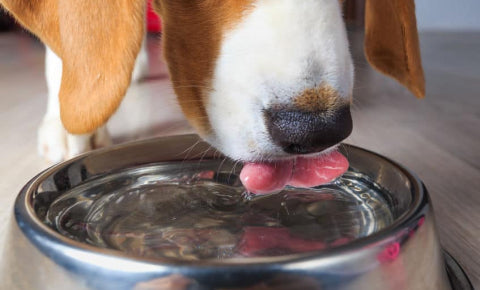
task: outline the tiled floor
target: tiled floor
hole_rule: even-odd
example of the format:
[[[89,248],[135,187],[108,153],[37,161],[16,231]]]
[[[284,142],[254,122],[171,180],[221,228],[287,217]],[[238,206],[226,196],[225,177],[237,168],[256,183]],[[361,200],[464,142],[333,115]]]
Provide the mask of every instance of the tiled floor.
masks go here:
[[[357,79],[355,93],[354,132],[347,142],[359,145],[387,156],[405,165],[418,174],[428,187],[434,204],[440,236],[444,246],[465,268],[476,286],[480,287],[480,100],[480,33],[431,33],[422,35],[422,46],[427,83],[427,99],[417,100],[395,82],[380,75],[371,69],[362,56],[361,34],[355,32],[352,36],[352,47],[355,57]],[[0,184],[0,203],[3,209],[0,213],[0,235],[4,237],[5,229],[3,225],[11,214],[11,207],[16,194],[27,181],[37,173],[49,165],[36,154],[36,130],[45,110],[46,88],[43,73],[43,46],[24,34],[0,34],[0,154],[0,173],[2,177]],[[152,56],[151,77],[139,84],[133,85],[119,111],[112,119],[108,126],[114,138],[118,142],[153,136],[191,132],[176,104],[164,65],[160,64],[158,41],[152,38],[149,42],[149,50]]]

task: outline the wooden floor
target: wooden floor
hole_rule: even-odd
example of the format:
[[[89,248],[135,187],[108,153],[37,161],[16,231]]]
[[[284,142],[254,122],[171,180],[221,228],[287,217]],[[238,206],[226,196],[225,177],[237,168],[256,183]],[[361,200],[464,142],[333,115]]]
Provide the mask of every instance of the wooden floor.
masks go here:
[[[417,100],[395,82],[373,71],[362,57],[362,34],[357,32],[351,35],[352,45],[356,66],[356,78],[354,118],[354,132],[347,142],[381,153],[401,163],[417,173],[429,189],[434,206],[440,238],[444,248],[454,256],[466,270],[476,287],[480,288],[480,56],[480,33],[431,33],[422,35],[422,52],[427,81],[427,99]],[[36,130],[45,110],[46,88],[43,72],[43,46],[24,34],[0,34],[0,161],[0,176],[0,205],[0,237],[4,236],[5,230],[4,224],[11,214],[11,209],[15,196],[24,184],[37,173],[49,165],[36,154]],[[149,42],[149,50],[152,56],[151,78],[132,87],[121,108],[108,125],[115,140],[119,142],[154,136],[191,132],[175,103],[164,66],[160,63],[158,41],[152,38]]]

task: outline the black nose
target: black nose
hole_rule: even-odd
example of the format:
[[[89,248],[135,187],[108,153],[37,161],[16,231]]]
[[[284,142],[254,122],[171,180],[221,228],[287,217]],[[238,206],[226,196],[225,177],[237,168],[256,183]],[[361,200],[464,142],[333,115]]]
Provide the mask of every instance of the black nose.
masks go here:
[[[349,106],[342,106],[337,109],[317,112],[308,112],[296,110],[274,109],[265,110],[265,117],[268,130],[273,142],[281,147],[285,152],[295,154],[306,154],[321,151],[338,143],[350,135],[352,128],[352,121]]]

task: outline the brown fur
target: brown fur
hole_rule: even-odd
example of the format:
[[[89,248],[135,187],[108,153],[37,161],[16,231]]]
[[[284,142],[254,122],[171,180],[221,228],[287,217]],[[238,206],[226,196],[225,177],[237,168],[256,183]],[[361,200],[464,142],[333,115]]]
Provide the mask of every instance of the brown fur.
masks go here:
[[[421,61],[418,35],[416,25],[414,0],[367,0],[366,7],[366,12],[365,53],[370,64],[381,72],[394,78],[404,85],[416,96],[420,98],[425,96],[425,83]]]
[[[214,67],[221,47],[221,41],[225,32],[240,20],[247,12],[252,0],[214,0],[194,1],[185,0],[181,1],[157,1],[157,11],[162,18],[164,56],[168,65],[171,79],[181,107],[184,113],[196,129],[202,134],[210,133],[210,128],[205,107],[208,101],[207,96],[210,90]]]
[[[327,85],[323,85],[315,88],[307,89],[294,99],[294,104],[295,108],[303,111],[310,112],[317,112],[321,111],[332,110],[340,106],[345,105],[338,93],[333,87]]]
[[[0,0],[0,3],[6,7],[24,26],[37,35],[62,59],[63,67],[62,82],[59,95],[62,120],[66,129],[72,133],[86,133],[91,132],[106,122],[119,105],[129,85],[134,64],[143,36],[145,0],[100,1],[94,0],[70,1],[36,0]]]
[[[66,129],[72,133],[90,133],[106,122],[119,105],[129,85],[134,64],[143,36],[145,0],[98,1],[94,0],[71,1],[39,0],[0,0],[0,4],[12,13],[19,22],[45,42],[63,60],[63,74],[60,92],[61,116]],[[253,0],[204,0],[200,1],[182,0],[168,1],[156,0],[155,6],[158,13],[163,17],[164,51],[175,90],[184,113],[200,133],[208,133],[210,129],[206,113],[207,95],[211,87],[211,79],[224,32],[237,23],[248,10]],[[413,0],[367,0],[366,27],[366,54],[372,65],[381,71],[397,79],[419,97],[424,96],[424,81],[419,52]],[[297,101],[297,105],[305,109],[319,109],[334,101],[335,93],[325,88],[307,90]]]

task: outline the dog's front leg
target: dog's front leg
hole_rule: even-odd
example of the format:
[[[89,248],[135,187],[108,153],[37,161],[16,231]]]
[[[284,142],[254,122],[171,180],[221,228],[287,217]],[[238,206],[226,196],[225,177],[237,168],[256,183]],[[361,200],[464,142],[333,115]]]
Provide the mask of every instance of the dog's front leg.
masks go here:
[[[62,75],[62,61],[50,48],[46,47],[45,70],[48,92],[48,97],[47,110],[42,122],[38,130],[38,148],[39,154],[51,162],[59,162],[95,148],[107,146],[111,143],[107,130],[104,126],[89,134],[76,135],[70,134],[65,130],[60,118],[60,108],[58,95],[59,93]]]
[[[142,80],[144,78],[148,76],[149,70],[149,60],[147,46],[147,36],[145,35],[143,39],[141,48],[137,56],[134,68],[132,74],[132,83],[138,82]]]

